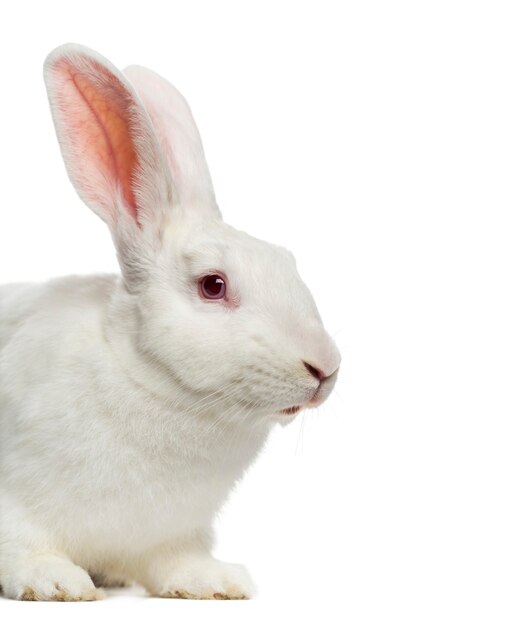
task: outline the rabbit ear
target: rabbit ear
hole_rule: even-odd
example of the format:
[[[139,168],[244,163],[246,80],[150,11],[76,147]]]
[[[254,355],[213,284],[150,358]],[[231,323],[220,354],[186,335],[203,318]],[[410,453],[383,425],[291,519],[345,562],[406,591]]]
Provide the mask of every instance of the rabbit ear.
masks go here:
[[[100,55],[82,46],[67,44],[56,49],[47,57],[44,68],[45,80],[57,135],[69,176],[81,197],[89,207],[108,223],[115,234],[125,231],[145,228],[149,223],[156,222],[158,215],[174,203],[174,192],[168,168],[147,114],[131,86],[122,74]]]
[[[200,135],[187,102],[177,89],[159,75],[146,68],[134,65],[125,69],[124,73],[132,84],[143,103],[150,117],[163,153],[166,158],[180,205],[184,209],[197,212],[206,216],[221,217],[217,205],[210,175],[204,153]]]

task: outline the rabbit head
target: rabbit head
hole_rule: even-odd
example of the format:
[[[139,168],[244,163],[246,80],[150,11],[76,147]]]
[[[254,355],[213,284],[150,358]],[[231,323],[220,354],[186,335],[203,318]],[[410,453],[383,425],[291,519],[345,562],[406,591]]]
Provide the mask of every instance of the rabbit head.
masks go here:
[[[121,73],[106,60],[87,48],[69,44],[53,51],[45,62],[45,78],[58,139],[70,178],[84,202],[109,225],[122,271],[124,289],[138,321],[132,340],[170,372],[172,381],[194,397],[213,397],[212,404],[240,405],[251,413],[273,416],[280,422],[288,422],[300,408],[316,406],[326,399],[335,383],[340,357],[336,346],[324,328],[312,296],[298,274],[292,254],[285,249],[254,238],[223,223],[216,201],[199,134],[186,101],[174,87],[151,71],[134,65]]]

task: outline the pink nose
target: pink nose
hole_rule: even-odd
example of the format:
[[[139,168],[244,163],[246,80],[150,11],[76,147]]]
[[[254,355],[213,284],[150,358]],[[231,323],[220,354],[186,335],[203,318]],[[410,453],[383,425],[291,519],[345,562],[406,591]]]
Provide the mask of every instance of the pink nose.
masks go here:
[[[315,378],[319,381],[321,381],[328,377],[324,374],[321,370],[306,362],[304,362],[304,365],[308,372]]]

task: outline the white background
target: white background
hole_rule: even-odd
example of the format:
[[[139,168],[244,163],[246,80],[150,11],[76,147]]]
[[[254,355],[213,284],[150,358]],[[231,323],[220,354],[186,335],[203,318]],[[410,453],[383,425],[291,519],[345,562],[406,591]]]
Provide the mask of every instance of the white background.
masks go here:
[[[39,280],[66,273],[116,270],[110,238],[103,224],[83,206],[67,180],[52,127],[41,74],[42,59],[55,46],[71,40],[94,47],[120,67],[134,62],[152,67],[172,81],[188,98],[202,134],[219,202],[228,223],[291,248],[344,357],[337,391],[326,406],[273,433],[269,446],[230,501],[220,520],[218,556],[248,564],[260,591],[254,602],[210,603],[149,599],[135,591],[113,594],[104,602],[76,605],[0,602],[1,623],[112,623],[131,618],[140,623],[227,624],[516,624],[518,617],[518,510],[517,506],[518,258],[518,23],[512,2],[381,2],[156,2],[51,2],[6,4],[0,17],[1,141],[0,282]]]

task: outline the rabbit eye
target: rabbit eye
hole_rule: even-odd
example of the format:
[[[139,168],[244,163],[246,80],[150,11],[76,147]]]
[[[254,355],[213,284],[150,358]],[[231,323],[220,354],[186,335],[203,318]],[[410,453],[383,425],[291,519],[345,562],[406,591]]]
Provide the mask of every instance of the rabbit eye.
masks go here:
[[[199,286],[200,292],[203,298],[213,300],[221,299],[225,297],[226,293],[226,284],[224,279],[220,275],[214,274],[203,277],[200,281]]]

